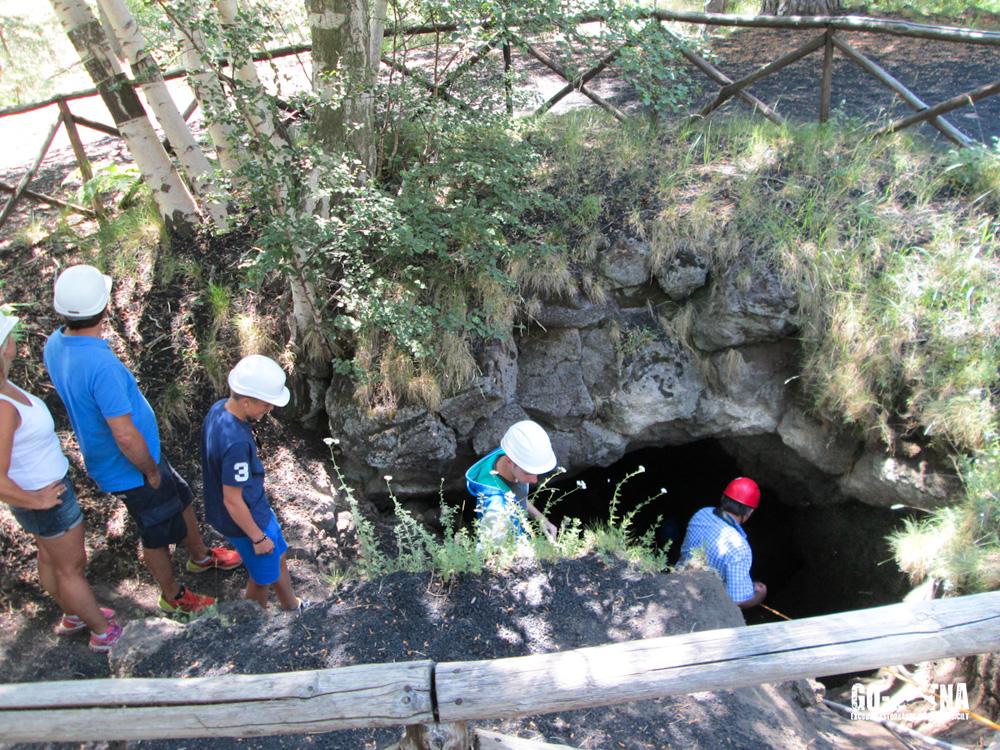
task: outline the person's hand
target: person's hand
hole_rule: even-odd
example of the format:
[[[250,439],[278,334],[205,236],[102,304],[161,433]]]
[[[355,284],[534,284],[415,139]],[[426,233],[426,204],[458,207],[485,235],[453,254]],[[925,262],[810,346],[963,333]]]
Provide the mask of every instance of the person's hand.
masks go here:
[[[146,474],[146,480],[149,486],[154,489],[158,489],[162,482],[162,476],[158,466],[154,474]]]
[[[265,534],[264,537],[258,541],[253,543],[253,550],[256,555],[267,555],[274,551],[274,542],[268,537]]]
[[[52,508],[62,503],[61,497],[65,490],[65,487],[61,479],[34,492],[35,500],[34,510],[43,510]]]
[[[760,601],[763,601],[767,594],[767,589],[766,585],[761,582],[754,582],[754,598],[760,597]]]
[[[558,534],[558,528],[547,519],[542,518],[542,530],[550,540],[555,541]]]

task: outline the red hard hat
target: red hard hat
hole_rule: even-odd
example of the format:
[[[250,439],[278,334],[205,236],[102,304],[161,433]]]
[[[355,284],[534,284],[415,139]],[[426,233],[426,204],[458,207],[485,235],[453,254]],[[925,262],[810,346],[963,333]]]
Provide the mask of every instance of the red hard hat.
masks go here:
[[[727,497],[750,508],[754,509],[758,507],[760,498],[760,491],[758,486],[754,480],[744,477],[738,477],[730,482],[725,489],[723,494]]]

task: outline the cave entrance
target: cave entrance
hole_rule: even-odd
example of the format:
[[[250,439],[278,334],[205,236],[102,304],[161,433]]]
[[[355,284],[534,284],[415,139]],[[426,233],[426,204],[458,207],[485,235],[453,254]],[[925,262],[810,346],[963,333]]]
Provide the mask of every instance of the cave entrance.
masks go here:
[[[885,537],[903,523],[899,513],[854,501],[828,506],[808,506],[803,498],[789,497],[777,477],[752,475],[762,489],[761,504],[745,528],[754,554],[752,577],[768,585],[767,605],[794,619],[899,602],[908,589],[906,579],[895,563]],[[658,542],[670,541],[669,562],[676,563],[688,519],[701,507],[714,506],[729,480],[745,474],[738,462],[714,439],[677,446],[648,448],[635,451],[607,468],[592,468],[555,484],[569,490],[580,480],[588,487],[571,495],[550,514],[555,524],[564,516],[577,516],[586,523],[605,520],[614,488],[624,477],[643,465],[645,472],[627,481],[620,495],[620,512],[626,512],[664,488],[668,492],[637,514],[635,528],[639,534],[656,525],[658,515],[664,519],[657,527]],[[745,613],[748,625],[776,621],[780,618],[759,606]]]

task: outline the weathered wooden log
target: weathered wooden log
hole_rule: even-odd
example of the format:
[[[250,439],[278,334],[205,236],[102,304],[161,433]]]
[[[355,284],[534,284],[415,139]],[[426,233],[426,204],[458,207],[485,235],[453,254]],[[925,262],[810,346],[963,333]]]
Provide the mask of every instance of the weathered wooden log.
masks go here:
[[[522,739],[485,730],[475,729],[475,735],[478,741],[478,750],[576,750],[569,746],[561,744],[554,744],[542,741]]]
[[[41,148],[32,164],[19,181],[10,197],[0,213],[0,228],[5,223],[32,180],[48,151],[62,122],[61,115],[55,121],[46,135]]]
[[[696,53],[679,44],[678,49],[681,55],[711,79],[723,86],[733,83],[732,79],[725,75],[706,60]],[[745,90],[740,90],[735,95],[757,110],[774,123],[780,125],[784,123],[784,119],[762,101]]]
[[[538,48],[523,39],[518,39],[519,43],[534,57],[548,67],[568,83],[535,111],[535,116],[543,114],[563,98],[574,91],[578,91],[586,96],[610,113],[620,121],[624,121],[627,117],[619,109],[586,87],[586,84],[602,71],[617,58],[621,51],[620,47],[608,53],[593,67],[583,74],[572,79],[565,69]]]
[[[833,40],[834,45],[850,59],[863,69],[897,94],[910,106],[919,111],[929,109],[928,105],[893,76],[876,63],[865,56],[842,39],[838,37]],[[967,147],[972,145],[972,141],[952,124],[940,117],[932,117],[927,121],[955,143]]]
[[[94,218],[95,214],[92,210],[78,204],[67,202],[49,195],[39,193],[25,188],[22,192],[22,198],[29,198],[38,202],[47,204],[57,208],[68,209],[83,215]],[[8,193],[15,193],[16,187],[0,181],[0,191]]]
[[[993,82],[950,98],[925,110],[897,120],[877,131],[875,135],[882,135],[901,130],[913,124],[924,121],[1000,92],[1000,79]]]
[[[441,89],[447,89],[466,72],[483,60],[497,45],[505,44],[505,38],[498,34],[493,36],[474,52],[469,58],[465,60],[447,75],[441,85]]]
[[[826,34],[815,38],[801,47],[783,56],[777,60],[759,69],[753,73],[728,85],[722,87],[715,100],[707,105],[700,111],[699,115],[704,117],[711,113],[739,91],[750,85],[754,82],[774,73],[810,54],[825,44]]]
[[[441,99],[466,112],[471,112],[472,110],[468,104],[463,101],[458,99],[450,94],[440,85],[428,80],[422,75],[402,64],[383,55],[382,62],[403,75],[411,78],[422,86],[431,93]]]
[[[435,675],[439,721],[450,722],[504,718],[609,705],[670,695],[739,687],[862,670],[895,664],[990,652],[1000,649],[1000,592],[911,604],[907,603],[793,621],[744,628],[715,630],[549,654],[476,662],[439,663]]]
[[[0,685],[0,735],[5,742],[158,739],[190,737],[241,737],[322,732],[350,728],[432,723],[431,682],[432,662],[418,661],[266,675],[231,675],[185,679],[88,680]]]
[[[112,126],[74,114],[73,119],[74,123],[105,134],[114,137],[121,138],[121,132],[116,128]]]
[[[651,17],[666,21],[736,27],[787,29],[793,30],[828,29],[843,31],[870,32],[899,36],[995,46],[1000,46],[1000,32],[957,27],[940,26],[890,19],[882,19],[859,16],[807,16],[737,15],[709,14],[658,9],[638,14],[638,18]],[[576,24],[601,20],[598,14],[575,17]]]

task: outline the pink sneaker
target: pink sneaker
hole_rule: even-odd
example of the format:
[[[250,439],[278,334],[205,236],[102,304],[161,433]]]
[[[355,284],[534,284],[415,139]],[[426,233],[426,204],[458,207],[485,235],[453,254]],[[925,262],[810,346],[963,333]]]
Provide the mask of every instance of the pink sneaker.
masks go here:
[[[68,636],[82,631],[88,627],[82,619],[75,615],[63,614],[62,618],[53,628],[54,633],[61,636]],[[114,610],[102,607],[101,612],[105,618],[110,621],[115,619],[116,614]]]
[[[121,626],[112,619],[106,632],[102,634],[98,634],[91,632],[89,643],[89,648],[93,651],[99,653],[107,653],[111,648],[121,637],[123,630]]]

